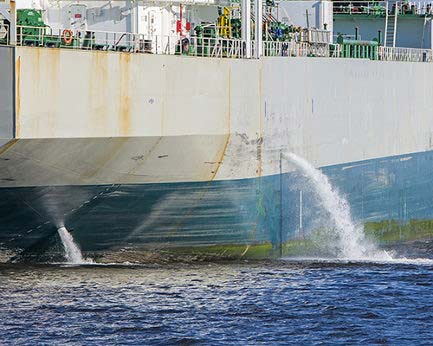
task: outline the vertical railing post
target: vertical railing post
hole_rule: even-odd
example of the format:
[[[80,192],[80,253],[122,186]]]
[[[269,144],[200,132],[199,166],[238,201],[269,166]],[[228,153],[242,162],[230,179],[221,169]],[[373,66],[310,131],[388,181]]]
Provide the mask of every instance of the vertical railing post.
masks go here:
[[[263,5],[262,0],[255,0],[255,40],[256,44],[255,51],[255,58],[260,58],[262,55],[262,51],[263,47],[262,46],[263,24],[263,19],[262,15]]]
[[[17,19],[16,4],[15,0],[10,0],[9,4],[10,6],[10,16],[9,37],[9,44],[12,45],[17,45]]]
[[[251,58],[251,0],[242,0],[241,13],[241,21],[242,25],[241,30],[241,34],[242,42],[245,43],[245,57],[247,58]],[[241,48],[242,46],[244,44],[241,44]]]

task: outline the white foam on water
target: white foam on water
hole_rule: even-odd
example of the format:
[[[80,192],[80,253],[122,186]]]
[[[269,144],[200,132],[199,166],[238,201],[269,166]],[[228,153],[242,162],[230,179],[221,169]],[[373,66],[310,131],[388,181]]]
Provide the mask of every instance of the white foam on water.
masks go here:
[[[386,251],[380,250],[370,241],[366,238],[362,227],[355,226],[351,214],[350,207],[347,201],[330,183],[326,175],[319,170],[315,168],[306,160],[292,153],[290,153],[284,156],[301,171],[311,183],[322,207],[329,213],[334,228],[333,232],[335,233],[331,240],[333,242],[332,247],[335,251],[335,255],[340,259],[353,260],[360,260],[389,261],[393,259]]]
[[[383,261],[386,263],[395,264],[404,264],[423,265],[433,265],[433,259],[425,258],[412,258],[401,257],[397,258],[393,258],[387,261]]]
[[[64,253],[66,260],[68,264],[94,264],[90,259],[84,259],[82,255],[81,251],[78,245],[74,240],[72,236],[65,227],[61,227],[58,229],[58,233],[61,239],[64,249]]]
[[[425,258],[408,258],[404,257],[387,259],[379,259],[375,258],[367,259],[359,259],[357,260],[349,259],[327,258],[313,257],[286,257],[280,259],[287,262],[298,262],[329,263],[342,264],[353,263],[357,263],[361,264],[365,263],[386,264],[399,265],[403,264],[433,266],[433,259]]]

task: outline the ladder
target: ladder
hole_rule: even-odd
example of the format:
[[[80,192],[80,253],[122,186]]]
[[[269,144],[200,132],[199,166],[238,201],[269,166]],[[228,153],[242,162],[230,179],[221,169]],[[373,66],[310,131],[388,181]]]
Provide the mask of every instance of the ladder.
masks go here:
[[[386,1],[385,20],[384,47],[395,47],[396,41],[397,27],[397,23],[398,13],[400,9],[400,1],[390,0],[392,1]]]

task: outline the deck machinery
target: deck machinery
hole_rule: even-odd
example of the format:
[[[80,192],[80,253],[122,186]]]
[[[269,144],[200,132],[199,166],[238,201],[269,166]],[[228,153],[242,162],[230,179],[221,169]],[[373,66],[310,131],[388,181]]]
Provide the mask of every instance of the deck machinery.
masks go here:
[[[277,17],[277,4],[271,0],[267,0],[263,5],[258,18],[254,13],[247,19],[243,17],[242,7],[237,3],[227,6],[217,6],[218,14],[214,21],[203,21],[186,31],[180,31],[175,51],[177,54],[196,55],[209,55],[213,46],[217,43],[222,46],[223,52],[222,56],[229,57],[229,54],[225,52],[225,41],[216,41],[219,39],[261,42],[265,41],[276,42],[297,42],[322,43],[314,40],[314,28],[305,28],[295,25],[290,25],[281,21]],[[152,40],[144,35],[137,40],[125,39],[121,37],[113,42],[102,42],[97,39],[97,33],[92,30],[78,30],[68,29],[59,31],[53,30],[49,24],[44,22],[42,11],[33,9],[17,9],[17,31],[16,38],[23,46],[39,46],[55,48],[74,48],[98,50],[153,53]],[[0,39],[2,39],[1,32],[2,27],[0,24]]]

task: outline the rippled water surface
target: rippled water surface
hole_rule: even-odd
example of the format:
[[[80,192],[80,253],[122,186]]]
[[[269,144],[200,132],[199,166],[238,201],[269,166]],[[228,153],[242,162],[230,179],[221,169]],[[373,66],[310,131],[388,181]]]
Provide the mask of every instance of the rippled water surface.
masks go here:
[[[225,344],[247,345],[268,344],[364,344],[428,345],[433,341],[433,265],[429,263],[336,263],[284,261],[254,263],[184,264],[141,266],[83,266],[79,267],[53,266],[0,266],[0,344],[105,344],[109,343],[126,344],[196,345]]]

